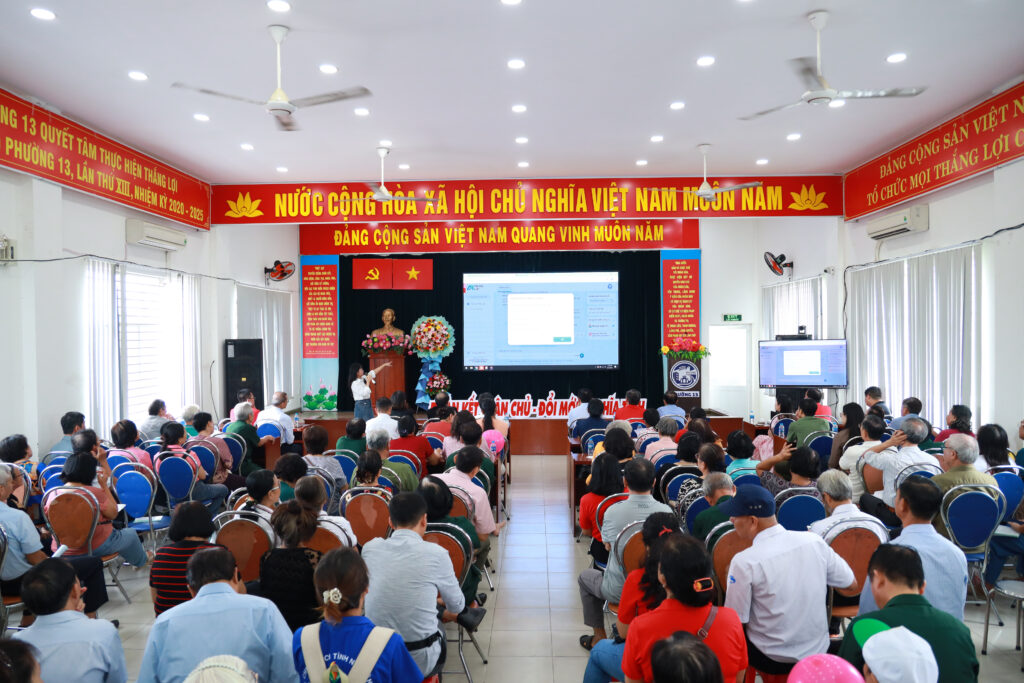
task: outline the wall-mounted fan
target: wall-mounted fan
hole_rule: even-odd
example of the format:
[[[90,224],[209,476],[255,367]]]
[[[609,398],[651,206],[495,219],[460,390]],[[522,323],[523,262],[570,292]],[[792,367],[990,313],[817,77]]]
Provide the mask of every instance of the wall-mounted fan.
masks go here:
[[[786,257],[784,254],[774,255],[770,252],[765,251],[764,254],[764,259],[766,264],[773,273],[778,276],[784,276],[787,268],[792,271],[793,265],[792,261],[786,261]]]
[[[264,267],[265,278],[269,281],[271,280],[279,282],[288,279],[295,271],[295,264],[292,262],[275,260],[273,267]]]

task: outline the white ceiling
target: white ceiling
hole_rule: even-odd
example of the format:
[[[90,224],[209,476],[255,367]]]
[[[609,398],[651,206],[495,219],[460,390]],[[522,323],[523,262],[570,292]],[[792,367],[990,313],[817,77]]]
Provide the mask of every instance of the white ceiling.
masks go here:
[[[394,141],[388,177],[429,179],[509,177],[655,176],[700,174],[696,144],[710,141],[712,175],[842,173],[982,98],[1024,70],[1024,1],[1010,0],[525,0],[513,7],[494,0],[293,0],[289,14],[271,12],[262,0],[103,0],[4,0],[0,5],[0,85],[48,103],[66,115],[213,183],[371,179],[378,172],[375,148],[382,137]],[[803,88],[785,61],[814,53],[814,34],[803,15],[817,8],[831,13],[823,38],[825,75],[839,89],[927,85],[928,90],[917,98],[850,102],[842,109],[802,106],[749,122],[736,117],[798,99]],[[276,22],[293,28],[284,46],[284,88],[293,99],[363,84],[375,94],[369,99],[324,105],[297,112],[301,132],[279,132],[260,107],[169,88],[175,80],[263,100],[274,88],[274,47],[265,27]],[[38,5],[57,12],[57,20],[45,23],[28,15]],[[338,75],[326,76],[316,68],[325,61],[341,66]],[[526,69],[511,72],[505,62],[514,56],[526,59]],[[886,55],[900,50],[909,56],[902,64],[887,64]],[[697,67],[694,60],[708,53],[718,60],[711,68]],[[142,84],[126,78],[132,68],[148,73]],[[530,107],[522,116],[509,111],[517,101]],[[355,106],[370,107],[368,118],[354,116]],[[208,124],[193,121],[195,111],[210,115]],[[669,102],[682,99],[686,109],[671,112]],[[801,132],[802,140],[786,142],[789,132]],[[648,141],[652,134],[665,135],[662,144]],[[253,143],[255,151],[241,151],[241,142]]]

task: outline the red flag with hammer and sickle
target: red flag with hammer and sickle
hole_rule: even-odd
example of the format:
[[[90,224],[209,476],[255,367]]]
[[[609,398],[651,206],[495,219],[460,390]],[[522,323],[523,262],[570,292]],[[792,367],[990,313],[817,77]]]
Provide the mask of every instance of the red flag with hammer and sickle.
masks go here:
[[[392,289],[393,284],[392,267],[393,261],[389,259],[352,259],[352,290],[369,289]]]

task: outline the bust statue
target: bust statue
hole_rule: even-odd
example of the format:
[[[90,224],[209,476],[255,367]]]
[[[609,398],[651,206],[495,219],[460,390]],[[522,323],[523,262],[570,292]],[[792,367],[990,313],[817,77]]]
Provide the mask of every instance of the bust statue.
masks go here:
[[[383,327],[373,330],[371,334],[375,336],[384,334],[399,335],[405,335],[404,331],[394,326],[393,323],[395,319],[395,312],[391,308],[386,308],[382,313],[382,322],[384,323]]]

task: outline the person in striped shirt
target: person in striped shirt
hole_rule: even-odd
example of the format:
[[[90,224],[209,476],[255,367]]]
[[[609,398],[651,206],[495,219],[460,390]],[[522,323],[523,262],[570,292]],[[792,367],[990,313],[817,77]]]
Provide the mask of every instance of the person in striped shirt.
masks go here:
[[[214,532],[211,514],[205,506],[198,501],[180,503],[174,510],[168,535],[172,543],[158,549],[154,558],[150,573],[150,587],[156,616],[173,607],[191,599],[186,577],[187,562],[199,549],[220,547],[208,541]]]

